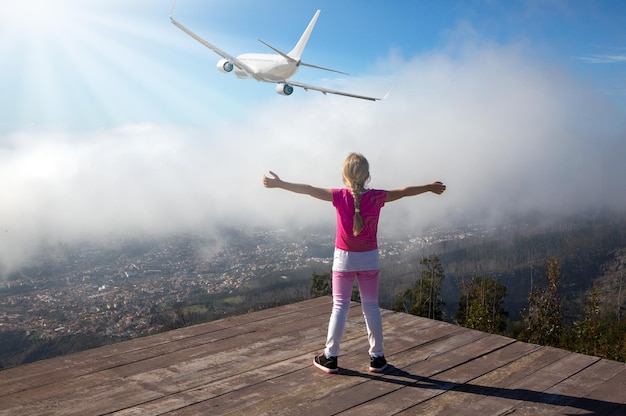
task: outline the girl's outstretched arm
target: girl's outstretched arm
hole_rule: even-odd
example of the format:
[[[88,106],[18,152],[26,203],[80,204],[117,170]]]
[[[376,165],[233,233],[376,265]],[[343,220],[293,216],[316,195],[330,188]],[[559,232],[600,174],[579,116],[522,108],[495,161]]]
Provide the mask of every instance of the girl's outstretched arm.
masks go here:
[[[429,184],[415,186],[411,186],[400,189],[392,190],[387,191],[386,202],[390,202],[409,196],[413,196],[421,194],[427,192],[431,192],[437,194],[441,194],[446,190],[446,186],[441,182],[437,181]]]
[[[296,193],[309,195],[316,198],[326,201],[332,201],[332,190],[330,189],[314,187],[310,185],[293,183],[287,182],[280,179],[274,172],[270,171],[271,178],[263,175],[262,180],[263,185],[267,188],[279,188]]]

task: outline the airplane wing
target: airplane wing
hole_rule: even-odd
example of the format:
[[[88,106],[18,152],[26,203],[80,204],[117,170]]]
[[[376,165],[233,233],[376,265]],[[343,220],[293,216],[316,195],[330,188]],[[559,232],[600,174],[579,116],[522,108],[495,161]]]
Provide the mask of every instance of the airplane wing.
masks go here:
[[[200,37],[173,18],[173,17],[170,13],[170,19],[172,23],[193,38],[223,58],[228,60],[235,66],[241,70],[246,72],[250,76],[260,81],[262,81],[250,67],[244,63],[240,61],[235,57],[223,51],[214,45],[208,42]]]
[[[325,94],[329,93],[348,97],[374,101],[382,100],[388,97],[388,92],[383,98],[379,98],[360,95],[329,89],[321,87],[288,80],[289,81],[284,81],[290,85],[302,88],[307,91],[312,90],[321,92]]]

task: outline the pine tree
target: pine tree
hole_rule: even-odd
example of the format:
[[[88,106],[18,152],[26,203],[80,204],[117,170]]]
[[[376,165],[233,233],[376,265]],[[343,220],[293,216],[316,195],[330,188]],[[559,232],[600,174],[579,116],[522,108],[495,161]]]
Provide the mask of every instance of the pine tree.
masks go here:
[[[523,341],[543,345],[553,346],[557,347],[561,345],[561,339],[563,331],[563,320],[562,305],[558,293],[560,286],[560,261],[556,258],[548,260],[547,271],[545,277],[547,281],[546,287],[535,287],[529,295],[527,311],[522,312],[523,327],[517,338]]]
[[[506,286],[495,279],[490,277],[477,276],[471,279],[469,282],[461,284],[461,295],[458,308],[455,315],[455,319],[459,325],[469,328],[491,333],[503,333],[506,329],[506,318],[508,314],[504,309],[503,303],[507,293]]]
[[[594,286],[589,292],[585,306],[585,314],[583,319],[574,323],[567,331],[567,344],[563,347],[579,353],[594,355],[598,357],[621,361],[626,361],[626,319],[617,320],[617,314],[606,311],[602,312],[600,293],[598,287]]]
[[[421,267],[421,276],[416,281],[413,287],[405,290],[394,302],[393,310],[407,313],[432,319],[443,320],[443,314],[442,307],[444,303],[440,296],[442,282],[445,277],[443,269],[438,256],[431,256],[421,259],[420,263]]]
[[[599,295],[598,288],[594,286],[589,293],[587,301],[585,305],[585,314],[584,319],[573,324],[571,330],[573,340],[571,342],[570,348],[577,352],[594,355],[598,355],[602,335],[600,329],[601,322],[599,302]],[[604,333],[605,338],[608,334]]]
[[[318,297],[332,295],[332,277],[330,272],[321,274],[312,273],[312,279],[310,291],[310,294],[312,298]]]

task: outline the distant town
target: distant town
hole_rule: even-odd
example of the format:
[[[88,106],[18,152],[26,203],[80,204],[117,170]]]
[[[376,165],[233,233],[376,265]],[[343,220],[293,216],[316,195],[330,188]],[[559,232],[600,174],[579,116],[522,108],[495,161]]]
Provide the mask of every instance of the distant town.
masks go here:
[[[292,232],[260,229],[252,231],[225,229],[217,236],[182,235],[159,238],[133,238],[75,244],[59,244],[46,250],[29,264],[0,280],[0,331],[21,330],[28,334],[49,339],[72,334],[98,334],[114,337],[131,338],[162,331],[163,327],[151,321],[151,315],[166,310],[198,293],[227,294],[240,289],[251,280],[270,274],[290,275],[297,271],[330,272],[334,238],[332,234],[307,231]],[[380,246],[381,258],[387,258],[413,252],[444,241],[463,239],[485,233],[480,227],[468,227],[461,230],[446,231],[430,230],[419,235],[389,238],[381,237]]]

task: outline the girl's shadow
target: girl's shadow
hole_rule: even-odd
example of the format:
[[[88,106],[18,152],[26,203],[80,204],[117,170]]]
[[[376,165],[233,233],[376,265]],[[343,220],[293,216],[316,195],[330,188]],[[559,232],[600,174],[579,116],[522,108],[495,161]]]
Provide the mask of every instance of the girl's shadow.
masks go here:
[[[618,408],[626,412],[626,405],[619,403],[555,393],[549,393],[524,389],[497,387],[447,381],[443,379],[435,379],[412,374],[402,369],[389,365],[383,373],[364,373],[347,369],[340,369],[339,375],[362,378],[379,382],[391,383],[404,387],[440,390],[445,391],[452,390],[484,396],[499,397],[507,399],[562,406],[567,406],[590,411],[589,415],[603,415],[608,414]]]

